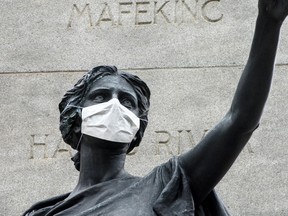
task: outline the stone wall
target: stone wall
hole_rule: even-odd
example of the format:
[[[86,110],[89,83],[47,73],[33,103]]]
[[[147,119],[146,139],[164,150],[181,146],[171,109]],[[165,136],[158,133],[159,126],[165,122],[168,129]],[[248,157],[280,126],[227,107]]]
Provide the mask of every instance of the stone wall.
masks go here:
[[[63,94],[88,70],[97,65],[114,65],[123,70],[139,75],[150,87],[152,92],[150,118],[146,134],[137,153],[127,157],[127,170],[136,175],[144,175],[156,166],[196,145],[210,128],[219,121],[229,108],[237,83],[246,61],[251,43],[257,11],[257,2],[250,0],[241,0],[232,3],[224,0],[128,0],[114,1],[110,0],[92,1],[49,1],[39,0],[35,1],[5,0],[1,3],[0,72],[1,140],[0,215],[19,215],[32,204],[40,200],[72,190],[77,181],[78,174],[70,160],[73,151],[62,141],[58,126],[59,114],[57,108]],[[288,27],[287,22],[283,26],[272,89],[259,127],[233,166],[216,188],[232,215],[288,215],[288,150],[286,142],[288,135],[287,85],[288,55]]]

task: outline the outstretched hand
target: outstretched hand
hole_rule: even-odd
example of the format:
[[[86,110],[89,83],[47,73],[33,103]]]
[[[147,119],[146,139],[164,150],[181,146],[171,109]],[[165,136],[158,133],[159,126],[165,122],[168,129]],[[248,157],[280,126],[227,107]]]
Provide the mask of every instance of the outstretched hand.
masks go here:
[[[263,15],[269,18],[271,18],[277,21],[283,22],[285,19],[288,13],[288,0],[259,0],[258,4],[259,12],[260,15]]]

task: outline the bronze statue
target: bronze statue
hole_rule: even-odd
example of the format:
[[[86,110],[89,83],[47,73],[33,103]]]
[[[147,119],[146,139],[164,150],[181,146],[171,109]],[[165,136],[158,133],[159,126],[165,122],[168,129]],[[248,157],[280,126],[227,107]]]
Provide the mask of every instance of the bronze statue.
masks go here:
[[[230,215],[216,195],[213,189],[229,169],[257,127],[269,92],[280,29],[282,24],[288,13],[288,0],[259,0],[258,5],[259,10],[253,42],[248,61],[241,77],[230,109],[220,122],[204,137],[196,147],[183,154],[173,158],[167,162],[155,168],[148,175],[141,177],[132,176],[124,170],[126,154],[140,143],[148,122],[148,117],[150,91],[144,82],[136,76],[123,72],[119,72],[116,67],[100,66],[93,69],[77,82],[73,88],[67,92],[59,105],[60,113],[60,128],[64,141],[79,151],[73,158],[76,167],[80,172],[78,184],[72,192],[37,203],[23,214],[27,216],[50,215],[100,215],[143,216],[162,215],[166,216],[175,215],[180,216],[189,215]]]

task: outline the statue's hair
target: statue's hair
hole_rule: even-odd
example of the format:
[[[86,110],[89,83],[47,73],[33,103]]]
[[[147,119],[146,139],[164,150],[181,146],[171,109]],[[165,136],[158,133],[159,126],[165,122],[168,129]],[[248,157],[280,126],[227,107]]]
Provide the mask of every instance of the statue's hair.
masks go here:
[[[80,168],[80,153],[79,153],[81,146],[77,147],[81,136],[81,108],[79,108],[84,101],[87,93],[90,89],[92,85],[92,83],[106,76],[119,76],[126,80],[133,88],[136,94],[138,101],[139,114],[140,122],[140,128],[136,135],[136,139],[132,141],[127,152],[128,153],[133,150],[134,147],[139,146],[143,136],[148,123],[148,114],[150,103],[150,91],[146,83],[137,76],[126,72],[118,71],[115,66],[98,66],[89,71],[76,83],[72,89],[68,90],[62,99],[59,105],[60,117],[60,129],[62,136],[63,140],[68,144],[74,149],[79,150],[76,154],[72,159],[74,162],[76,169],[79,170]]]

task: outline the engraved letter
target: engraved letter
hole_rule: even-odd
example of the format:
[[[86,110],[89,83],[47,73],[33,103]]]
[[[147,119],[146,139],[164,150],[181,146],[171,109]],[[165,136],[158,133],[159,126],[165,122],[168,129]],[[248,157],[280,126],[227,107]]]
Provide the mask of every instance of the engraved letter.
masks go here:
[[[46,151],[46,147],[47,147],[46,143],[46,139],[48,135],[49,134],[44,134],[46,135],[31,135],[32,138],[30,146],[30,155],[29,159],[42,158],[42,159],[47,158]]]
[[[171,134],[167,131],[155,131],[155,134],[156,132],[158,136],[157,137],[157,142],[156,155],[160,155],[160,145],[162,145],[166,147],[166,152],[171,155],[173,155],[173,154],[170,148],[168,143],[169,143],[171,136]],[[164,140],[160,140],[160,135],[165,135],[167,138]]]
[[[175,0],[174,11],[174,22],[177,23],[177,8],[179,0]]]
[[[206,135],[209,130],[208,129],[204,129],[204,132],[201,139],[202,140]]]
[[[195,7],[195,11],[193,12],[192,10],[185,1],[186,0],[182,0],[182,4],[192,16],[194,19],[195,21],[197,18],[197,6],[198,0],[196,0]],[[183,6],[182,9],[182,22],[184,22],[184,15]]]
[[[191,130],[178,130],[178,150],[177,148],[178,152],[177,153],[178,155],[185,151],[186,148],[187,150],[187,146],[189,150],[190,149],[196,144],[194,140],[194,138],[191,132]],[[185,143],[183,143],[183,140],[182,141],[181,137],[183,138],[185,137]],[[182,133],[183,131],[187,132],[183,134]],[[189,141],[187,143],[187,139],[188,137]],[[185,135],[186,134],[188,135]],[[183,136],[184,134],[184,137]]]
[[[182,130],[178,130],[178,143],[177,154],[179,155],[181,152],[181,137],[180,139],[181,135],[180,134],[184,131]]]
[[[79,15],[76,17],[82,16],[87,9],[87,13],[89,22],[89,26],[93,26],[90,10],[89,4],[87,3],[84,8],[83,8],[81,12],[80,10],[76,4],[73,4],[72,11],[68,22],[68,26],[67,26],[68,28],[72,27],[72,22],[73,18],[75,15],[75,14]]]
[[[140,14],[145,14],[147,15],[148,10],[146,9],[142,9],[138,8],[142,5],[145,6],[143,5],[148,5],[151,3],[149,2],[136,2],[136,6],[135,21],[135,25],[145,25],[150,24],[153,22],[151,21],[139,21],[139,18]]]
[[[188,134],[191,146],[192,147],[196,144],[194,140],[194,138],[191,132],[191,130],[186,130],[186,131]]]
[[[220,0],[209,0],[203,4],[202,9],[202,15],[206,21],[207,20],[209,22],[216,22],[220,21],[223,17],[223,14],[220,15],[219,18],[213,19],[209,17],[208,16],[206,10],[206,6],[207,8],[208,4],[215,2],[220,2]]]
[[[156,22],[157,14],[161,13],[163,17],[164,17],[167,22],[167,23],[171,23],[171,22],[168,18],[167,14],[163,11],[163,9],[167,4],[168,2],[169,4],[169,1],[165,1],[157,10],[157,1],[155,1],[154,4],[155,5],[154,10],[154,24],[158,23]]]
[[[253,150],[250,142],[248,142],[247,145],[248,152],[249,154],[253,154],[255,152]]]
[[[64,143],[62,142],[62,138],[61,138],[57,145],[57,146],[52,157],[53,158],[57,158],[57,157],[60,153],[65,153],[67,156],[67,153],[69,157],[72,157],[72,154],[70,146],[68,146]],[[65,154],[61,154],[63,155]]]
[[[114,24],[114,22],[112,13],[110,8],[108,4],[107,3],[103,3],[105,4],[103,9],[97,22],[96,21],[96,25],[100,25],[100,22],[111,22],[113,26]]]
[[[118,21],[118,25],[122,25],[122,14],[127,14],[131,13],[131,10],[127,9],[123,9],[124,6],[131,6],[132,4],[132,2],[120,2],[119,5],[119,14]]]

